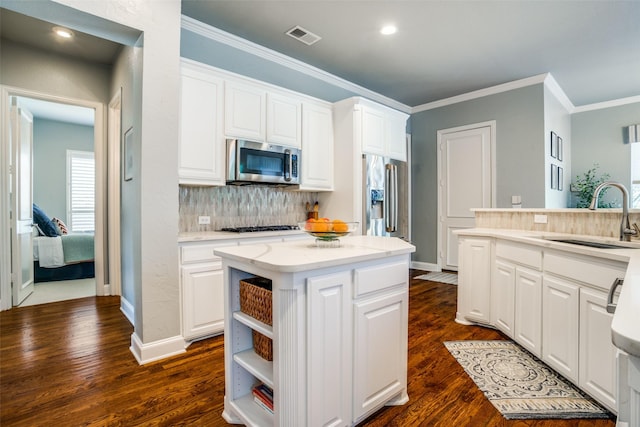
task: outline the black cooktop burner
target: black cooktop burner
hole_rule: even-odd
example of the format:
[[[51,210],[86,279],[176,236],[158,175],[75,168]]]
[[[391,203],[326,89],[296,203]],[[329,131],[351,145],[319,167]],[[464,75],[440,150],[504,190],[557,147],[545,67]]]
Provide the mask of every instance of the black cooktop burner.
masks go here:
[[[233,232],[243,233],[244,232],[250,232],[273,231],[277,231],[294,230],[298,229],[298,225],[271,225],[269,226],[260,226],[238,227],[226,227],[221,229],[220,231]]]

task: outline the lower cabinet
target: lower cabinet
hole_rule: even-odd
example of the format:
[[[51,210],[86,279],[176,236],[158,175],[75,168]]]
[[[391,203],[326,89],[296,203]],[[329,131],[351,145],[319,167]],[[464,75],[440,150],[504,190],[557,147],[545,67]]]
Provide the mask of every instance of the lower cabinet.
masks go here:
[[[491,320],[491,287],[492,239],[486,238],[466,238],[459,238],[459,254],[463,254],[460,260],[458,278],[459,284],[457,319],[464,323],[464,320],[490,324]]]
[[[617,421],[617,427],[631,427],[640,426],[640,357],[630,355],[620,350],[617,355],[617,365],[619,382],[618,387],[618,401],[619,407]]]
[[[515,276],[516,268],[513,264],[500,260],[496,260],[491,283],[491,310],[492,324],[501,331],[511,338],[514,338],[514,323],[515,319],[514,315],[515,303]]]
[[[542,347],[542,272],[532,270],[520,266],[516,268],[515,277],[515,329],[514,338],[524,347],[537,357],[541,357]]]
[[[354,390],[353,398],[354,420],[360,420],[396,395],[406,389],[408,292],[406,288],[389,293],[354,301],[354,358],[353,362]]]
[[[588,289],[580,289],[580,319],[579,326],[580,330],[579,347],[579,385],[590,394],[610,409],[615,411],[616,401],[616,356],[617,350],[611,339],[611,323],[614,315],[607,312],[607,294],[596,290]]]
[[[558,278],[545,276],[543,283],[543,305],[544,309],[543,326],[543,351],[542,360],[572,382],[578,384],[578,319],[579,287],[567,281]]]
[[[220,263],[204,266],[183,266],[181,272],[183,304],[183,338],[192,339],[222,332],[224,328],[224,306],[223,301],[224,288],[223,275]]]

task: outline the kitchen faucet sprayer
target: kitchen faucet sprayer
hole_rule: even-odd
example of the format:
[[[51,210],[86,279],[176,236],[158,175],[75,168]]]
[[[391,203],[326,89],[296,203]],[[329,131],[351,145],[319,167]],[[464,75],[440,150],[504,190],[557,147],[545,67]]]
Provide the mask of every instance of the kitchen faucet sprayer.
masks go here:
[[[623,196],[622,209],[622,218],[620,228],[620,241],[630,241],[631,236],[638,236],[638,231],[631,228],[629,220],[629,195],[628,191],[624,185],[620,183],[611,181],[600,183],[595,189],[589,209],[592,210],[597,210],[598,198],[601,191],[606,187],[613,187],[617,188],[621,191]]]

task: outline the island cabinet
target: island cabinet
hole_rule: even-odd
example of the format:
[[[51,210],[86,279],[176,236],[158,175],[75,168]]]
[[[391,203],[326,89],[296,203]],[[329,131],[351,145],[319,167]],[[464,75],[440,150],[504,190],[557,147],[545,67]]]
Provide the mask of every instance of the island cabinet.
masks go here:
[[[468,324],[474,322],[491,324],[491,271],[493,255],[493,239],[482,237],[465,237],[458,238],[459,254],[464,254],[460,259],[458,278],[458,308],[456,319],[459,323]]]
[[[253,426],[350,426],[358,423],[385,405],[399,405],[407,402],[407,343],[409,255],[415,247],[399,239],[355,236],[342,239],[340,248],[318,248],[308,241],[246,246],[242,248],[222,248],[215,253],[222,258],[225,286],[225,405],[223,417],[229,423]],[[239,281],[258,276],[272,280],[272,327],[260,322],[240,310]],[[267,361],[255,353],[252,337],[254,330],[273,340],[273,361]],[[273,389],[273,411],[268,411],[253,401],[252,390],[260,382]]]

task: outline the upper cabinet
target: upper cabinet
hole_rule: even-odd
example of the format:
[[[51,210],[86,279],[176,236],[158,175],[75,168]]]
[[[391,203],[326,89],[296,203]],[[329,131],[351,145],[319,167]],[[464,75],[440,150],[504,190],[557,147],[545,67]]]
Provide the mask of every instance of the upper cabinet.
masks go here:
[[[298,99],[280,94],[272,93],[267,93],[267,125],[266,132],[267,142],[302,148],[302,102]]]
[[[334,176],[333,151],[334,145],[332,111],[331,107],[313,103],[305,102],[303,106],[303,124],[301,178],[300,189],[307,190],[322,191],[333,190]]]
[[[223,80],[213,75],[210,69],[192,62],[183,61],[181,65],[180,143],[179,148],[179,183],[193,185],[225,185],[225,140],[223,130]]]
[[[225,81],[225,135],[229,137],[242,138],[260,142],[266,142],[266,101],[267,93],[265,89],[259,86],[231,81]]]
[[[361,148],[363,153],[383,156],[402,161],[407,161],[406,123],[409,116],[401,112],[359,97],[355,97],[341,102],[353,105],[354,119],[361,124],[356,126],[356,139],[360,139]]]
[[[259,142],[265,142],[301,148],[302,120],[302,101],[294,97],[268,90],[263,86],[234,81],[225,81],[225,133],[227,137],[236,138],[241,138]]]

